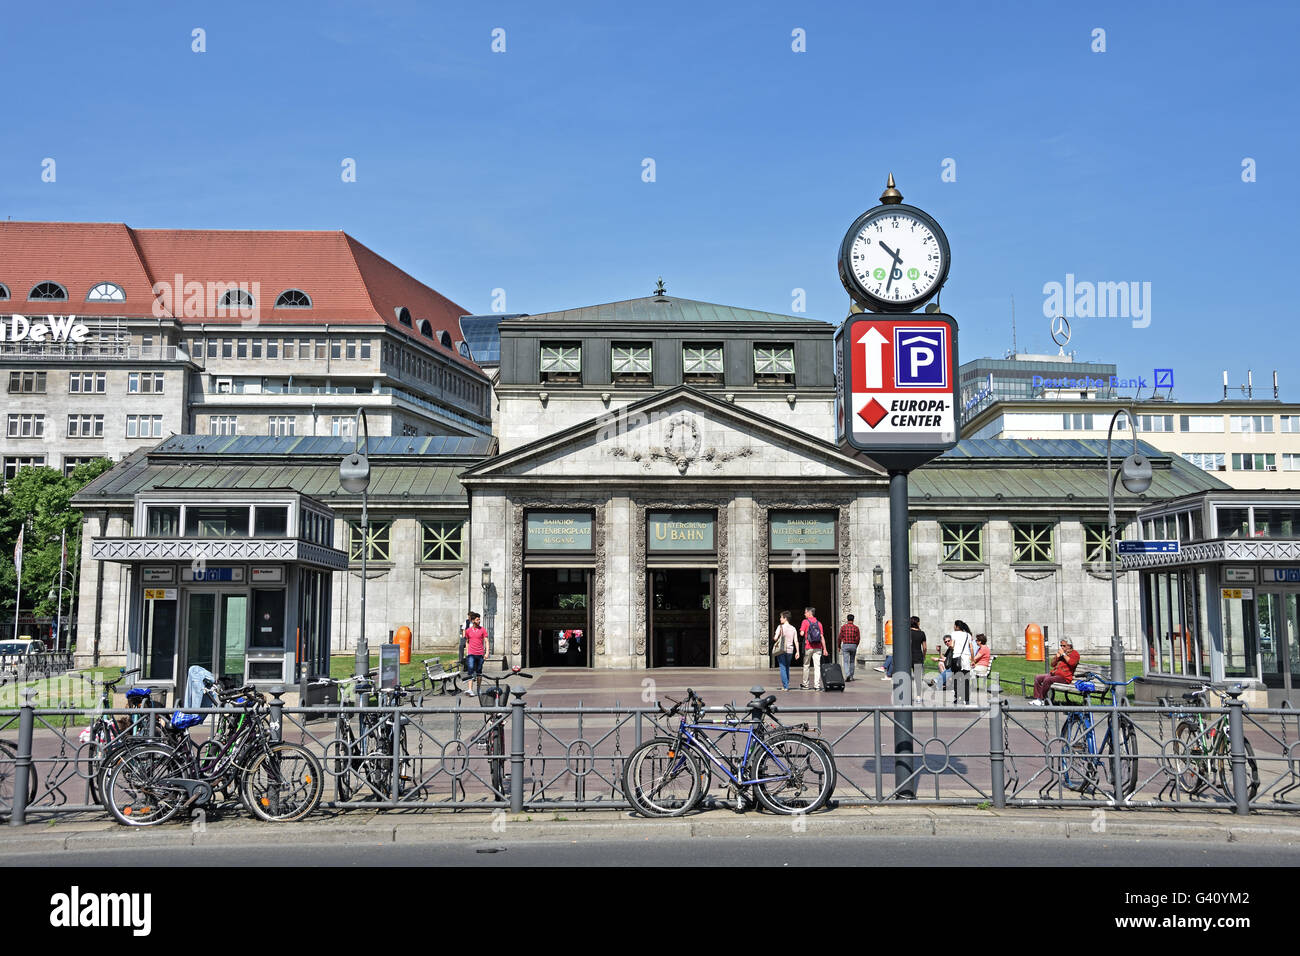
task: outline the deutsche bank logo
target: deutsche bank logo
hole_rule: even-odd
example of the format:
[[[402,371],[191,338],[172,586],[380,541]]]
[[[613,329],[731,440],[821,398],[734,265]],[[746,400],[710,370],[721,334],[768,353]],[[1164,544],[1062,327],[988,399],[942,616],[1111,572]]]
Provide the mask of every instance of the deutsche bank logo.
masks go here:
[[[947,329],[943,327],[926,328],[908,327],[899,327],[894,329],[895,385],[900,388],[945,388],[949,385],[946,359],[947,353],[946,343]]]
[[[1172,389],[1174,384],[1172,369],[1160,369],[1158,368],[1154,370],[1154,388],[1167,388]]]

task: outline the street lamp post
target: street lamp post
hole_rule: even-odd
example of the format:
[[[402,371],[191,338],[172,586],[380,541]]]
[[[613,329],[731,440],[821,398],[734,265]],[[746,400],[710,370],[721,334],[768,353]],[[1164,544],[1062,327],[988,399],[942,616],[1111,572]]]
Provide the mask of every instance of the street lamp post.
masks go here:
[[[1120,636],[1117,579],[1117,521],[1114,502],[1116,480],[1120,481],[1131,494],[1141,494],[1149,488],[1152,478],[1152,468],[1149,460],[1138,451],[1136,431],[1132,409],[1118,409],[1112,416],[1108,430],[1107,445],[1108,516],[1113,623],[1111,654],[1111,672],[1113,681],[1120,681],[1125,675],[1125,655]],[[1133,452],[1122,461],[1118,470],[1113,471],[1111,444],[1113,431],[1116,421],[1121,414],[1126,414],[1128,423],[1133,433]]]
[[[365,677],[369,670],[369,651],[366,636],[366,601],[368,544],[368,487],[370,480],[370,466],[365,453],[368,445],[368,422],[363,408],[358,408],[354,428],[354,448],[352,453],[344,458],[340,465],[339,476],[340,484],[346,492],[362,495],[362,512],[360,626],[355,657],[354,674],[358,677]]]
[[[481,585],[483,597],[483,619],[486,626],[491,623],[488,611],[489,592],[492,584],[492,577],[490,565],[485,561],[481,570]],[[486,650],[490,657],[494,653],[493,629],[488,627],[487,646]]]
[[[883,623],[885,606],[884,602],[883,569],[878,563],[873,569],[872,575],[876,618],[876,655],[884,655],[883,630]]]

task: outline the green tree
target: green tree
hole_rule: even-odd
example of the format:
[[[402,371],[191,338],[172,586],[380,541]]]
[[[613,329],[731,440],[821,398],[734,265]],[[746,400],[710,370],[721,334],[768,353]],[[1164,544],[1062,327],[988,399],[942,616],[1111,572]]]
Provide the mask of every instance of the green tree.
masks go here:
[[[82,487],[112,467],[110,459],[97,459],[78,466],[67,477],[49,467],[29,467],[20,469],[5,485],[0,504],[0,609],[6,619],[12,620],[17,590],[17,574],[13,558],[20,527],[26,526],[23,554],[22,607],[41,617],[54,616],[57,604],[48,596],[56,587],[60,565],[61,532],[67,531],[69,572],[78,566],[83,514],[70,506],[71,497]],[[70,577],[64,584],[71,586]]]

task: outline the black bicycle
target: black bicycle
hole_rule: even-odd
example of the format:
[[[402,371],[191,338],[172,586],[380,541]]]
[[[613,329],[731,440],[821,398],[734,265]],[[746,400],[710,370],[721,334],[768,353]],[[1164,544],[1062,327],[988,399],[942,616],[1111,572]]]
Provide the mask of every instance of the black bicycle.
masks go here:
[[[468,748],[475,748],[485,751],[489,762],[489,774],[492,790],[498,799],[508,799],[510,792],[509,758],[505,738],[505,726],[509,716],[507,712],[484,714],[484,725],[467,743]],[[496,675],[480,674],[480,681],[489,681],[492,686],[478,693],[479,706],[483,708],[505,708],[509,702],[510,685],[503,686],[502,682],[513,677],[532,679],[533,675],[524,671],[517,665],[511,667],[508,656],[503,656],[501,663],[503,671]]]

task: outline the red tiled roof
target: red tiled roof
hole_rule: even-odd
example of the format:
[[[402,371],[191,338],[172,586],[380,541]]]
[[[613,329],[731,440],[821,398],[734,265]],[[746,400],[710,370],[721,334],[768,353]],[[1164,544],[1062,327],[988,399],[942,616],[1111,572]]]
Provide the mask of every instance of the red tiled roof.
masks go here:
[[[11,292],[4,311],[109,316],[175,315],[182,323],[241,324],[237,314],[218,315],[206,290],[236,284],[253,294],[259,324],[383,324],[469,365],[454,347],[461,338],[458,319],[466,310],[401,270],[343,232],[132,229],[120,223],[0,222],[0,280]],[[68,302],[27,302],[28,291],[42,281],[55,281],[67,289]],[[123,287],[124,302],[86,302],[86,295],[95,284],[108,281]],[[290,288],[310,296],[310,308],[274,308],[278,296]],[[180,276],[190,295],[154,296],[155,283],[171,291]],[[398,320],[397,309],[408,309],[413,324],[409,328]],[[442,346],[439,333],[448,332],[453,347]],[[432,337],[420,333],[422,319],[428,321]]]

